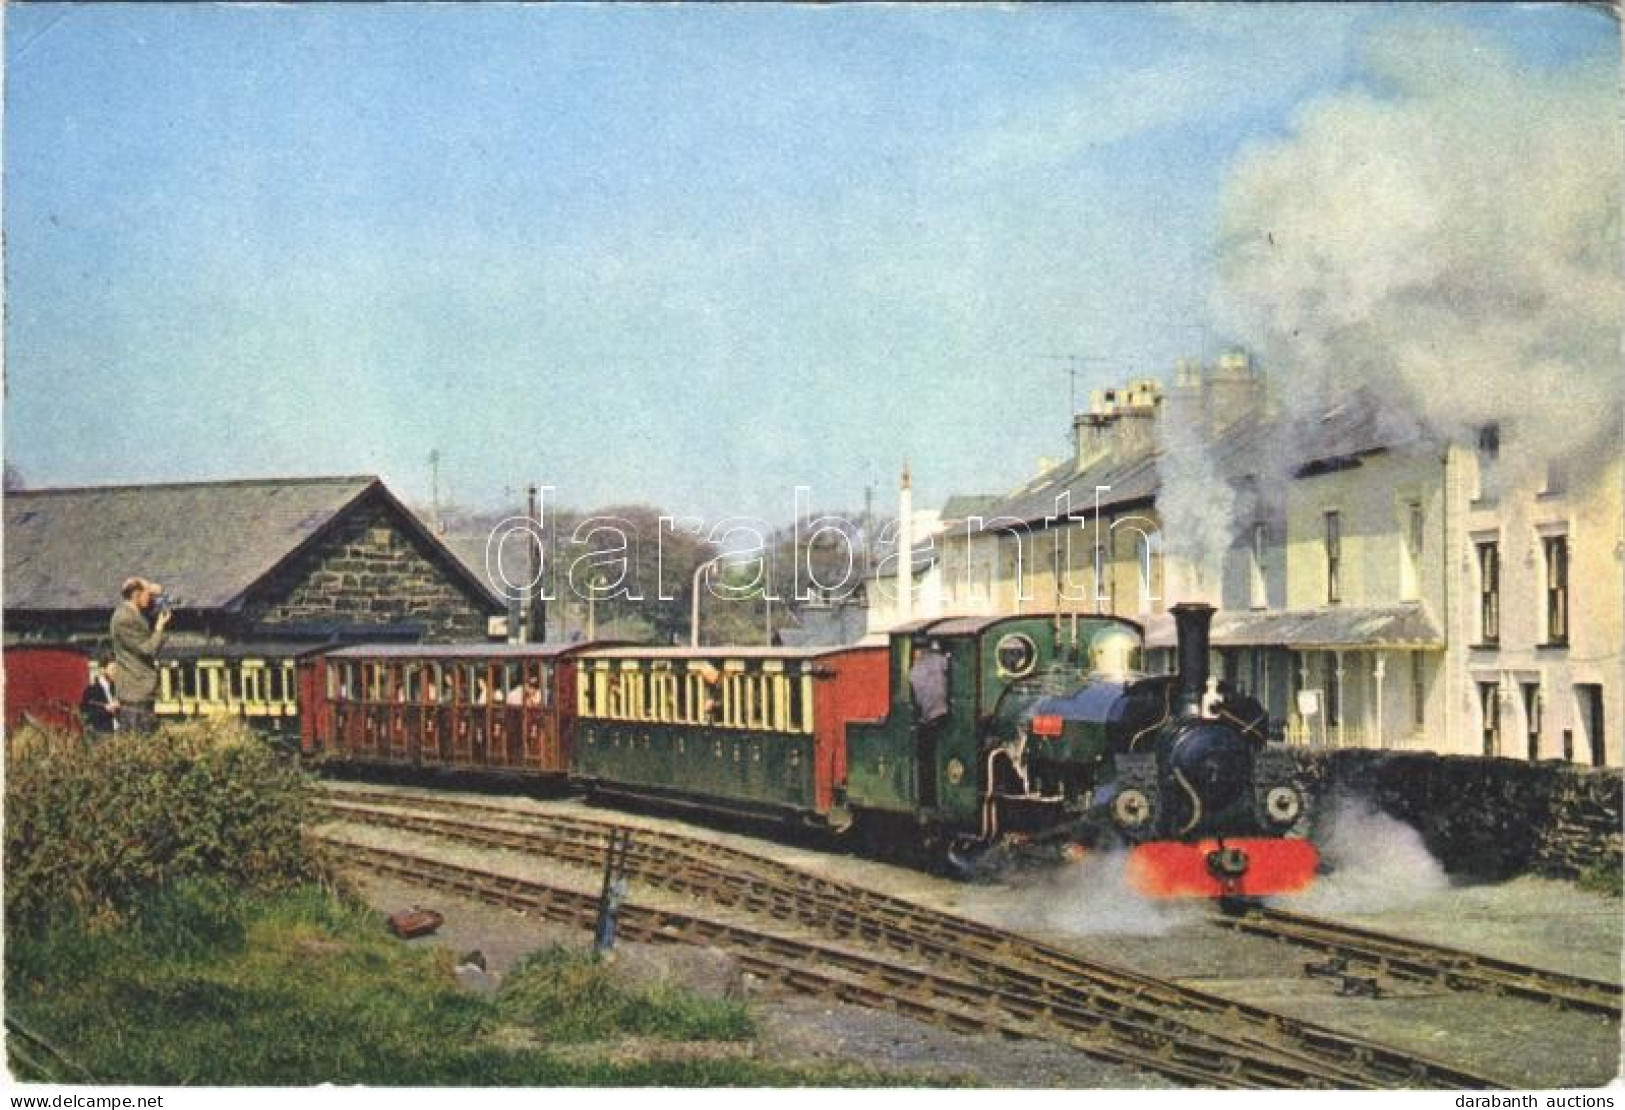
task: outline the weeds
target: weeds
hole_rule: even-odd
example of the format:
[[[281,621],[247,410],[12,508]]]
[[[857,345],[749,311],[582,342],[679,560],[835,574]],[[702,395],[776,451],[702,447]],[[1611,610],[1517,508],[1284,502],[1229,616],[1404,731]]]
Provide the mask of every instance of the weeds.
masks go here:
[[[1622,856],[1618,853],[1611,853],[1582,870],[1576,879],[1577,886],[1583,891],[1609,896],[1617,899],[1622,897],[1622,885],[1625,885],[1625,868],[1622,868]]]
[[[663,986],[635,992],[620,985],[609,967],[584,955],[553,946],[530,954],[505,980],[497,999],[499,1011],[508,1019],[532,1028],[552,1042],[565,1043],[600,1040],[619,1035],[637,1035],[669,1040],[742,1041],[754,1037],[754,1025],[745,1007],[737,1002],[713,999]]]
[[[72,919],[10,939],[6,953],[7,1010],[95,1079],[106,1082],[162,1084],[589,1085],[872,1085],[902,1080],[856,1069],[789,1069],[737,1054],[719,1058],[703,1053],[679,1060],[616,1061],[614,1049],[629,1037],[741,1040],[754,1032],[742,1005],[693,997],[671,988],[640,992],[619,987],[589,955],[548,949],[515,970],[497,996],[479,995],[457,987],[450,954],[444,949],[406,946],[388,936],[377,915],[315,887],[244,896],[215,881],[191,880],[137,901],[119,928],[92,928]],[[562,1057],[550,1049],[565,1042],[603,1042],[603,1053]]]

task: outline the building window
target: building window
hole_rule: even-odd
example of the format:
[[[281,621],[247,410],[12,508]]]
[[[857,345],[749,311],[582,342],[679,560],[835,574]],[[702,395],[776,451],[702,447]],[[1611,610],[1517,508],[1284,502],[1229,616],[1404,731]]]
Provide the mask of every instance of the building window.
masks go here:
[[[1251,538],[1251,557],[1250,600],[1252,608],[1264,608],[1268,605],[1266,574],[1266,554],[1268,534],[1267,525],[1261,521],[1253,523]]]
[[[1606,765],[1606,746],[1603,688],[1601,684],[1576,684],[1575,689],[1582,724],[1586,732],[1592,765],[1599,767]]]
[[[1405,503],[1404,559],[1402,570],[1402,595],[1404,600],[1415,600],[1419,595],[1419,583],[1425,519],[1422,504],[1418,499]]]
[[[1138,533],[1135,542],[1138,585],[1137,608],[1142,612],[1148,612],[1156,596],[1153,563],[1154,549],[1151,537],[1143,533]]]
[[[1568,548],[1566,536],[1548,536],[1543,539],[1546,583],[1546,643],[1552,645],[1566,645],[1568,641]]]
[[[1341,550],[1341,536],[1340,513],[1334,510],[1325,512],[1325,551],[1328,589],[1327,598],[1328,603],[1338,603],[1341,599],[1340,576]]]
[[[1104,543],[1096,542],[1093,547],[1093,558],[1094,600],[1096,612],[1112,611],[1112,598],[1106,586],[1106,549]]]
[[[1494,645],[1499,642],[1499,554],[1497,541],[1477,543],[1480,600],[1479,611],[1479,644]]]
[[[1479,687],[1483,733],[1483,756],[1492,757],[1498,754],[1499,726],[1499,711],[1498,684],[1491,682],[1480,682]]]
[[[1340,676],[1341,660],[1333,653],[1326,653],[1325,658],[1325,717],[1327,728],[1340,726],[1341,702]]]
[[[1424,655],[1418,651],[1412,651],[1410,655],[1410,679],[1413,726],[1418,732],[1425,727],[1426,695]]]
[[[1527,756],[1532,763],[1540,758],[1541,716],[1540,687],[1538,683],[1525,683],[1521,685],[1526,726]]]

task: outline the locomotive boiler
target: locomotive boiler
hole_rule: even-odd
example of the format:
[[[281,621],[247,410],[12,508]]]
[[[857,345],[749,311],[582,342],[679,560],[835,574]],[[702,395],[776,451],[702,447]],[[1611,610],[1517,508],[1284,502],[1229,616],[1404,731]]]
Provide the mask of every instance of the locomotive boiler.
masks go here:
[[[1208,664],[1211,606],[1187,604],[1173,606],[1178,635],[1178,671],[1174,675],[1146,676],[1139,673],[1137,640],[1121,628],[1096,633],[1089,646],[1089,671],[1084,681],[1070,689],[1066,667],[1015,685],[1004,698],[990,732],[1013,769],[1010,777],[1041,797],[1047,793],[1068,798],[1077,818],[1067,826],[1079,844],[1096,849],[1127,849],[1129,878],[1144,891],[1155,894],[1241,897],[1290,892],[1311,883],[1319,865],[1318,853],[1307,839],[1308,805],[1287,752],[1268,746],[1267,715],[1257,701],[1210,676]]]

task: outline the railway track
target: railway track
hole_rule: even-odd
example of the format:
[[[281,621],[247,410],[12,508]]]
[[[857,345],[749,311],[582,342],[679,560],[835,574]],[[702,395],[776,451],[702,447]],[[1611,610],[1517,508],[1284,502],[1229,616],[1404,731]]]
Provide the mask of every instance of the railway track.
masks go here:
[[[1365,968],[1397,979],[1434,984],[1450,989],[1526,998],[1555,1007],[1600,1014],[1619,1021],[1623,1002],[1621,985],[1527,966],[1480,954],[1271,908],[1249,908],[1234,915],[1219,915],[1214,923],[1234,931],[1276,939],[1317,950],[1351,967]]]
[[[1174,1032],[1116,1017],[1076,1012],[1015,992],[992,988],[975,980],[907,966],[823,944],[632,903],[621,904],[618,930],[627,938],[650,943],[702,944],[728,950],[746,971],[797,992],[890,1012],[960,1032],[1060,1042],[1107,1061],[1155,1072],[1186,1083],[1220,1088],[1336,1088],[1354,1085],[1346,1078],[1267,1053],[1245,1051],[1200,1034]],[[342,851],[347,861],[366,867],[369,874],[389,876],[589,929],[597,913],[597,897],[502,873],[459,865],[416,854],[372,847],[322,833],[318,838]]]
[[[628,862],[640,882],[884,949],[929,960],[934,967],[954,967],[979,982],[1066,1010],[1114,1016],[1151,1025],[1162,1033],[1216,1037],[1249,1052],[1279,1055],[1312,1067],[1335,1084],[1365,1086],[1495,1087],[1487,1078],[1356,1037],[1344,1035],[1272,1012],[1094,961],[1016,934],[850,884],[815,876],[757,854],[666,831],[637,828]],[[613,822],[514,810],[502,806],[444,798],[344,790],[323,806],[332,818],[395,828],[483,847],[538,853],[590,867],[598,866]],[[461,818],[470,816],[522,827],[497,827]],[[459,816],[437,818],[424,810]]]

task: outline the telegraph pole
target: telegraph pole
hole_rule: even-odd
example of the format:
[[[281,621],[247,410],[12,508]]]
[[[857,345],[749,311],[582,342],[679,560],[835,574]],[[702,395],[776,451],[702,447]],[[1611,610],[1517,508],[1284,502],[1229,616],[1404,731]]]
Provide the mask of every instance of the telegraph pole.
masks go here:
[[[436,448],[430,451],[428,459],[431,467],[431,504],[432,530],[438,535],[444,531],[440,509],[439,482],[440,451]]]
[[[527,640],[531,642],[544,642],[546,637],[546,591],[541,581],[543,563],[540,534],[541,523],[539,519],[538,488],[533,481],[527,488],[527,546],[529,558],[527,597]]]

